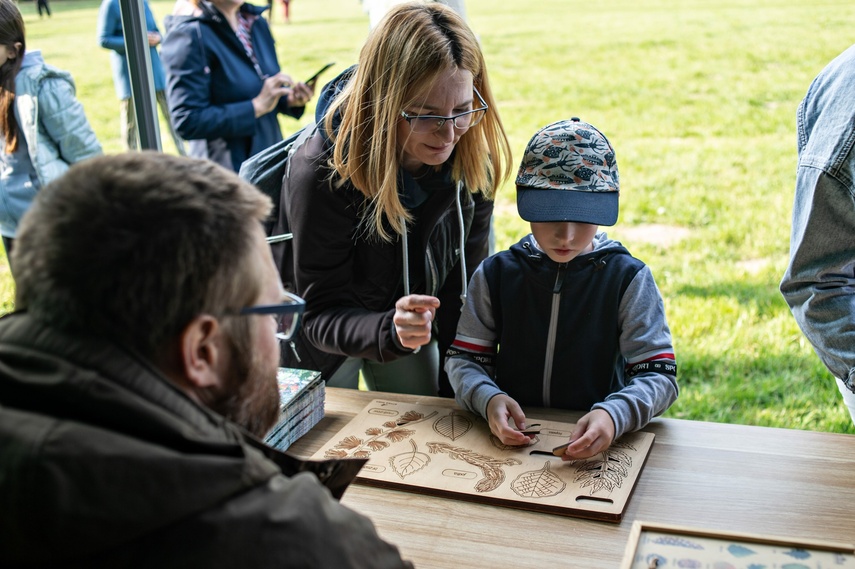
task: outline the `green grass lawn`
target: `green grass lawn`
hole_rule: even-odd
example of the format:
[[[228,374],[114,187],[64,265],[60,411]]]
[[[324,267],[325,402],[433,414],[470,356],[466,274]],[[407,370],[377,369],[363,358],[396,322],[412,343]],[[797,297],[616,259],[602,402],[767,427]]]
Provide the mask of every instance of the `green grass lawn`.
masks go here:
[[[607,231],[650,265],[664,296],[678,358],[681,395],[666,417],[849,433],[855,433],[833,381],[799,331],[776,287],[787,261],[795,166],[795,111],[811,80],[826,63],[851,44],[855,5],[847,1],[697,0],[619,0],[595,4],[574,0],[544,0],[536,3],[468,0],[470,23],[482,42],[503,119],[517,160],[533,131],[556,119],[578,116],[602,129],[616,148],[622,184],[619,224]],[[47,61],[72,72],[90,120],[107,152],[120,152],[118,113],[107,52],[98,46],[95,34],[98,3],[90,0],[52,0],[53,18],[39,20],[33,1],[20,3],[28,25],[28,47],[42,49]],[[298,79],[307,77],[328,60],[337,62],[325,79],[354,62],[369,27],[359,0],[299,0],[291,4],[292,23],[285,26],[278,3],[272,17],[282,67]],[[512,180],[498,192],[496,225],[499,248],[505,248],[529,231],[516,213]],[[14,285],[6,271],[0,274],[0,305],[5,312],[13,308]],[[159,23],[171,11],[172,1],[151,2]],[[283,131],[292,132],[311,118],[312,106],[301,121],[282,118]],[[163,150],[174,152],[166,135]]]

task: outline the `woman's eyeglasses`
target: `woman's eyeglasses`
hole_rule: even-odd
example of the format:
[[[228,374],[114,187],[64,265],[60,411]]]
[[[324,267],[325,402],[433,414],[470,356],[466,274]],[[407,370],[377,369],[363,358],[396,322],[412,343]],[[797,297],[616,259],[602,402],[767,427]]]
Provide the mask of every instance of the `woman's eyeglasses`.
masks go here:
[[[239,315],[269,315],[273,316],[277,323],[277,328],[276,337],[280,340],[290,340],[298,329],[300,319],[305,309],[305,301],[301,298],[291,293],[284,292],[285,301],[279,304],[263,305],[257,305],[244,308],[239,311]]]
[[[401,111],[401,117],[409,123],[412,133],[425,134],[436,132],[442,128],[447,121],[451,121],[454,127],[459,130],[464,130],[476,125],[484,118],[488,110],[488,106],[476,88],[474,91],[482,107],[450,116],[428,115],[411,115],[404,111]]]

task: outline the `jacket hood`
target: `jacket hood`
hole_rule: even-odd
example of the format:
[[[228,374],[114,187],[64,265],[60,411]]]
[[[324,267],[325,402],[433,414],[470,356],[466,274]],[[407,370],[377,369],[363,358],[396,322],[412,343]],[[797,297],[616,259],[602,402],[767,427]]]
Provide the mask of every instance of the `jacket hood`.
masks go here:
[[[169,33],[174,27],[184,22],[195,21],[215,22],[217,23],[224,22],[224,18],[217,8],[210,2],[204,0],[198,3],[201,11],[201,15],[167,15],[164,19],[164,27],[165,33]],[[261,6],[245,3],[240,6],[240,12],[251,15],[260,16],[268,9],[268,6]]]
[[[32,50],[28,50],[25,52],[23,60],[21,65],[21,69],[38,65],[44,64],[44,61],[41,50],[37,49]]]
[[[561,265],[570,270],[579,270],[591,264],[596,266],[609,256],[616,254],[624,254],[629,255],[629,251],[619,242],[609,238],[605,232],[598,232],[592,242],[594,247],[593,251],[579,255],[568,263],[557,263],[539,248],[533,234],[527,235],[517,243],[511,246],[510,250],[516,255],[525,259],[529,264],[553,270],[558,269]]]
[[[199,6],[203,13],[201,17],[203,19],[210,19],[221,20],[223,19],[222,15],[212,2],[204,0],[199,3]],[[268,9],[268,6],[259,6],[247,3],[243,3],[238,10],[242,13],[252,15],[259,16]]]
[[[201,20],[201,16],[183,15],[173,15],[171,14],[164,17],[164,28],[165,34],[169,34],[175,27],[182,23],[192,21],[197,21]]]
[[[121,545],[204,510],[276,475],[280,470],[257,449],[246,443],[247,434],[224,418],[195,403],[142,358],[105,341],[61,333],[44,326],[27,314],[17,313],[0,319],[0,462],[0,535],[5,536],[0,566],[10,558],[35,562],[85,556]]]
[[[325,128],[324,119],[335,97],[339,95],[349,81],[356,69],[358,65],[353,65],[323,86],[317,101],[315,115],[315,119],[319,129],[325,141],[328,141],[330,137]],[[336,132],[341,122],[341,117],[337,113],[333,120],[333,130]]]

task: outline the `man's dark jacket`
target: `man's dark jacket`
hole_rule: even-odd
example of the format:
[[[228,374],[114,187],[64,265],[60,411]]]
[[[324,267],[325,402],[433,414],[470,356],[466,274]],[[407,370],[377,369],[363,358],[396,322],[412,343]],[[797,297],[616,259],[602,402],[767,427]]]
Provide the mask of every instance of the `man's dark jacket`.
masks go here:
[[[286,477],[276,462],[288,456],[269,449],[234,424],[194,402],[144,360],[106,341],[60,333],[45,327],[26,314],[14,314],[0,319],[0,566],[5,567],[226,567],[408,567],[394,547],[382,541],[369,520],[340,505],[314,475],[306,472]]]

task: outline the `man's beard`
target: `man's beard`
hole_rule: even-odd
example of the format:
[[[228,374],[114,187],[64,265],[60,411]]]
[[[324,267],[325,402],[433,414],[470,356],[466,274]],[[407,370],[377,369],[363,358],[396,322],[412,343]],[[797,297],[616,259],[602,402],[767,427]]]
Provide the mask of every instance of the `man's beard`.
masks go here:
[[[249,326],[231,326],[231,333],[227,333],[232,356],[229,372],[223,391],[211,403],[209,407],[242,427],[259,438],[263,438],[275,424],[279,416],[279,392],[276,378],[278,369],[278,358],[270,363],[264,362],[253,350],[253,334]]]

